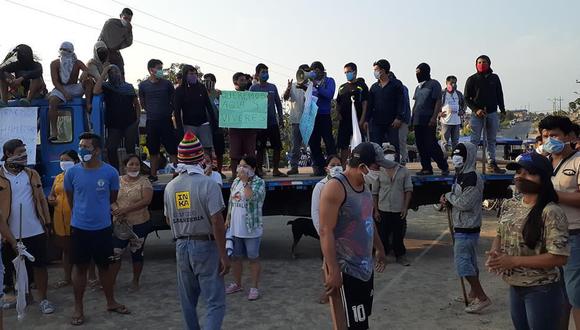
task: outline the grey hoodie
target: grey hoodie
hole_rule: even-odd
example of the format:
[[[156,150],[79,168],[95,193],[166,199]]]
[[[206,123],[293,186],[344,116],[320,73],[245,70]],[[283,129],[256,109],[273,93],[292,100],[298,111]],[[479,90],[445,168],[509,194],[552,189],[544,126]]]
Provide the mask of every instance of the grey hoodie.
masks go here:
[[[467,142],[461,143],[466,147],[467,155],[462,168],[457,171],[455,179],[451,192],[444,195],[452,206],[452,219],[455,232],[474,233],[479,233],[482,220],[482,209],[481,205],[483,197],[484,182],[482,178],[476,171],[476,162],[477,148],[474,144]]]

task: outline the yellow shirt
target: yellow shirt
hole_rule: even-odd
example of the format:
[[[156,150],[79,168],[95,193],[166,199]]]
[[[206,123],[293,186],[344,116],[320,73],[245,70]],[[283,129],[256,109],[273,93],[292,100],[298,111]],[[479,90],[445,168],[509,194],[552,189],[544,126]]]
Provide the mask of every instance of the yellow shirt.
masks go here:
[[[61,236],[70,236],[71,210],[70,205],[69,205],[64,188],[64,172],[56,176],[53,184],[53,188],[56,198],[56,204],[53,215],[54,229],[56,235]]]
[[[137,180],[133,182],[127,180],[122,176],[120,179],[120,188],[116,202],[119,207],[126,207],[130,205],[133,205],[143,200],[144,195],[144,191],[148,189],[153,190],[152,186],[150,182],[146,177],[142,176]],[[150,216],[147,205],[141,209],[130,212],[126,215],[127,222],[132,225],[136,225],[144,223],[150,219]],[[117,220],[115,216],[114,221]]]

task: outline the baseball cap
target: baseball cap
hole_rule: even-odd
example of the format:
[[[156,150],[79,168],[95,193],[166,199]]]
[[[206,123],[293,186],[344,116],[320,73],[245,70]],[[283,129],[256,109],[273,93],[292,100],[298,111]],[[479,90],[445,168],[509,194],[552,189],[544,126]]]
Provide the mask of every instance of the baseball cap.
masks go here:
[[[7,157],[7,153],[12,153],[19,147],[26,146],[21,139],[12,139],[10,140],[6,141],[3,146],[3,155],[1,159],[1,161],[6,161]]]
[[[375,143],[369,142],[363,142],[356,146],[352,151],[351,157],[355,158],[360,160],[360,162],[368,166],[372,164],[376,164],[384,168],[391,168],[396,166],[398,163],[391,161],[385,159],[384,154],[383,148],[379,145]]]
[[[544,177],[548,177],[552,176],[553,170],[552,164],[547,157],[541,155],[534,152],[528,152],[530,153],[525,153],[517,157],[515,162],[508,163],[506,167],[509,170],[517,170],[521,168],[525,169],[532,174],[537,174]]]

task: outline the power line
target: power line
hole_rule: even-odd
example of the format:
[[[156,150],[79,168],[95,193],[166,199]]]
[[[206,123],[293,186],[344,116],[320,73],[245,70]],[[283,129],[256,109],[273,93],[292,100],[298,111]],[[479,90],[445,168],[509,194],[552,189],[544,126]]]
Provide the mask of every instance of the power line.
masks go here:
[[[235,57],[206,47],[202,46],[180,38],[175,37],[166,33],[154,30],[142,25],[134,24],[132,22],[132,25],[143,29],[163,36],[169,38],[182,42],[201,49],[217,54],[221,56],[241,62],[250,65],[255,65],[255,64]],[[94,12],[100,14],[104,16],[111,17],[111,15],[83,5],[77,3],[70,0],[62,0],[75,6]]]
[[[101,29],[85,23],[73,20],[66,17],[62,16],[46,11],[26,5],[10,0],[5,0],[5,1],[24,8],[57,18],[95,30],[99,31]],[[196,61],[228,71],[235,72],[235,70],[219,65],[199,59],[180,53],[161,47],[144,42],[138,40],[134,40],[134,43],[137,43],[166,52],[173,54]]]
[[[135,7],[120,1],[116,0],[110,0],[125,7],[131,7],[133,10],[141,13],[156,19],[165,23],[181,29],[196,35],[212,41],[229,48],[253,57],[265,62],[272,64],[293,72],[295,70],[282,64],[277,63],[273,61],[254,54],[219,40],[201,33],[159,17],[139,9]]]

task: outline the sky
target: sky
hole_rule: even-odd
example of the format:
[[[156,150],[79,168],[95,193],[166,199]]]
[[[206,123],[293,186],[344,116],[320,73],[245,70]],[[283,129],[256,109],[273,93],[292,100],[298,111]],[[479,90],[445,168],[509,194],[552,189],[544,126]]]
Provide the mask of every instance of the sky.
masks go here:
[[[343,65],[351,61],[357,64],[359,77],[363,77],[369,85],[374,82],[372,63],[384,57],[391,63],[391,69],[412,92],[416,86],[415,69],[420,62],[427,62],[431,67],[432,77],[443,84],[448,75],[457,75],[459,88],[463,90],[466,79],[475,72],[475,58],[483,53],[491,57],[492,67],[502,81],[507,109],[529,108],[533,111],[552,111],[554,98],[562,98],[562,108],[578,97],[580,74],[580,42],[577,16],[580,11],[580,0],[550,1],[527,0],[447,1],[297,0],[293,1],[227,0],[198,1],[184,0],[106,0],[92,1],[70,0],[1,0],[3,36],[0,40],[0,57],[19,43],[28,43],[42,60],[45,80],[50,87],[49,63],[57,57],[60,44],[64,41],[72,41],[79,59],[86,63],[91,58],[94,44],[106,19],[118,16],[124,6],[134,10],[133,23],[134,44],[123,51],[127,81],[133,83],[147,75],[146,63],[150,58],[159,58],[168,67],[172,62],[199,65],[204,73],[213,72],[217,78],[217,87],[223,90],[233,90],[231,75],[238,71],[253,74],[256,64],[263,62],[270,67],[270,80],[282,92],[300,64],[321,61],[339,86],[346,81],[343,71]]]

